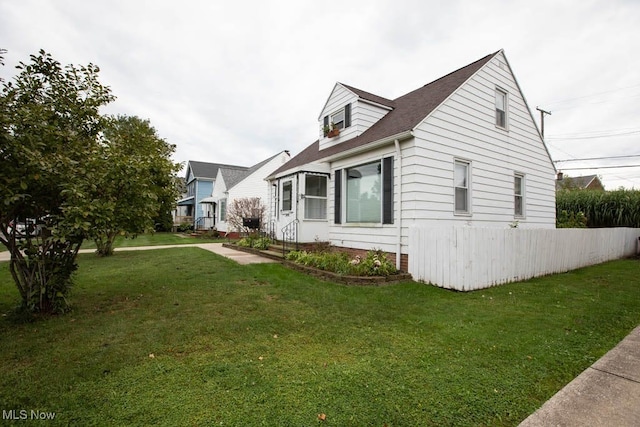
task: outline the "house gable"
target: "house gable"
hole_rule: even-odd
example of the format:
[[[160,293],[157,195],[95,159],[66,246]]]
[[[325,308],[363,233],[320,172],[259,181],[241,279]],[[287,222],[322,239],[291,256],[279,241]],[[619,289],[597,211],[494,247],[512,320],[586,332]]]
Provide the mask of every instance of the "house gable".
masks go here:
[[[505,226],[516,221],[522,227],[553,227],[555,223],[555,194],[553,186],[554,166],[529,108],[504,54],[501,50],[451,94],[413,130],[414,146],[404,161],[406,172],[404,186],[407,198],[416,200],[411,207],[403,209],[411,218],[424,223],[463,220],[469,226]],[[465,184],[469,207],[462,215],[456,212],[454,192],[454,170],[456,162],[468,166],[468,180]],[[496,108],[496,91],[506,94],[506,121],[503,127],[498,122]],[[514,205],[514,188],[516,180],[522,192],[522,213],[516,213]]]
[[[325,149],[353,138],[359,136],[393,109],[393,101],[341,83],[336,83],[318,118],[320,149]],[[336,125],[338,121],[339,134],[326,133]]]

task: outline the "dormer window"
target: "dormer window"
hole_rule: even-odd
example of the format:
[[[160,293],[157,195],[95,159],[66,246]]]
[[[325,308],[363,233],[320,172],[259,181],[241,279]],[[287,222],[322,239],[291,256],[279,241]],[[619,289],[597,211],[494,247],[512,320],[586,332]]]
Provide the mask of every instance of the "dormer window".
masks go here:
[[[335,113],[330,116],[330,122],[333,126],[333,128],[342,129],[346,128],[345,127],[345,111],[346,110],[342,109],[341,110]]]
[[[351,126],[351,104],[346,104],[344,107],[324,117],[323,124],[324,136],[327,137],[337,136],[340,130],[347,128]],[[328,134],[332,130],[336,130],[337,133],[331,136]]]

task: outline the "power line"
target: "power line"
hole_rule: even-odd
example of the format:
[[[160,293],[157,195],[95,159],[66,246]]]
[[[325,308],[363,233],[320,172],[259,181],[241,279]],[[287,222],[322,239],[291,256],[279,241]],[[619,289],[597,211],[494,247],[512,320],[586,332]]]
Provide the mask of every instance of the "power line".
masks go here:
[[[626,128],[622,128],[606,130],[596,130],[579,132],[571,133],[558,134],[554,135],[555,137],[576,136],[590,136],[594,134],[607,134],[619,132],[624,131],[640,131],[640,128],[634,127],[630,127]]]
[[[603,95],[609,94],[610,93],[619,92],[619,91],[633,88],[640,87],[640,83],[639,84],[633,85],[610,90],[597,93],[593,94],[587,95],[561,100],[551,101],[544,104],[548,105],[559,104],[582,99]]]
[[[609,138],[614,137],[631,135],[640,133],[640,129],[635,131],[627,132],[623,133],[611,134],[600,135],[586,136],[564,137],[547,137],[547,140],[556,140],[554,141],[563,140],[581,140],[590,139]]]
[[[633,157],[640,157],[640,154],[632,154],[634,155],[617,156],[597,157],[587,158],[577,159],[579,158],[557,160],[553,161],[554,163],[565,162],[581,161],[598,160],[617,159]]]
[[[580,167],[574,167],[562,168],[562,170],[587,170],[606,169],[623,168],[627,168],[640,167],[640,164],[637,164],[633,165],[624,165],[606,166],[602,166]]]

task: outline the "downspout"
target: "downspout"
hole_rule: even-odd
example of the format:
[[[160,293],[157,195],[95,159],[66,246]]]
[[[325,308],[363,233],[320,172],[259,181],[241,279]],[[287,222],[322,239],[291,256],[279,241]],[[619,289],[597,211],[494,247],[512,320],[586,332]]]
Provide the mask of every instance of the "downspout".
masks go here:
[[[395,139],[394,141],[396,153],[398,176],[398,187],[397,185],[398,193],[397,201],[398,211],[398,217],[396,222],[397,230],[396,264],[396,269],[400,271],[401,263],[401,255],[402,233],[402,178],[403,174],[402,167],[402,158],[399,140]]]
[[[296,178],[295,195],[296,206],[295,211],[295,220],[298,220],[299,203],[301,199],[300,197],[299,186],[299,174],[296,174]]]

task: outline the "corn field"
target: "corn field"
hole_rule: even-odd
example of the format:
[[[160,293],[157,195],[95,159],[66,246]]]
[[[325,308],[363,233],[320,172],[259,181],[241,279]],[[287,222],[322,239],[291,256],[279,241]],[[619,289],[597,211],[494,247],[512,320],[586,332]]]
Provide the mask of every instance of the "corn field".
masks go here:
[[[561,190],[556,195],[556,214],[558,219],[564,212],[577,215],[580,211],[587,217],[587,226],[591,228],[608,227],[627,227],[640,228],[640,191],[620,189],[613,191],[573,190]]]

